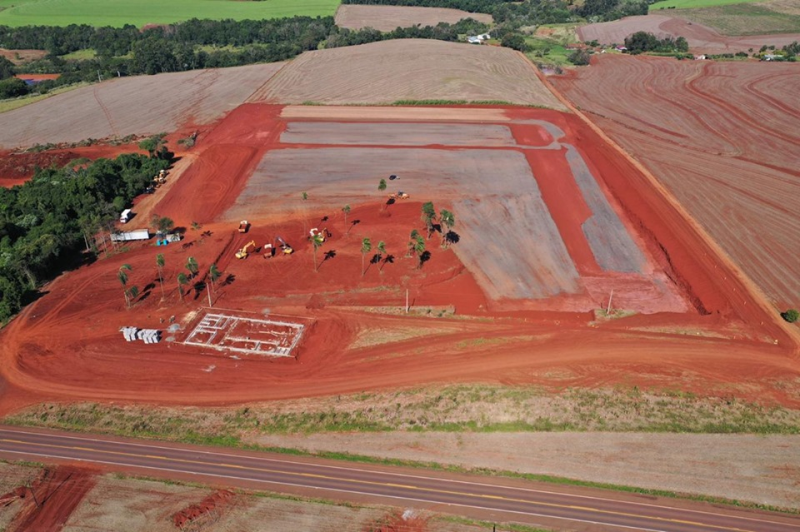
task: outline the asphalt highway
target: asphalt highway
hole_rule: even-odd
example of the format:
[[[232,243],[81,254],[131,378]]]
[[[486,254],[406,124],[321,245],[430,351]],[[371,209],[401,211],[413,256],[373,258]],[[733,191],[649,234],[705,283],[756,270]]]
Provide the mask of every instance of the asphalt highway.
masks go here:
[[[111,470],[137,471],[146,474],[184,478],[190,474],[194,480],[219,485],[258,485],[273,491],[291,488],[315,489],[315,495],[334,499],[345,494],[377,497],[389,504],[422,507],[435,506],[438,511],[456,514],[483,510],[513,520],[524,517],[554,520],[571,530],[580,525],[617,527],[624,529],[671,532],[800,532],[800,519],[792,516],[699,504],[675,504],[659,501],[649,503],[609,496],[581,494],[542,489],[533,484],[493,477],[455,475],[434,471],[379,467],[343,462],[290,457],[277,454],[258,453],[136,440],[125,440],[100,436],[56,432],[0,426],[0,457],[44,461],[78,461],[96,464]]]

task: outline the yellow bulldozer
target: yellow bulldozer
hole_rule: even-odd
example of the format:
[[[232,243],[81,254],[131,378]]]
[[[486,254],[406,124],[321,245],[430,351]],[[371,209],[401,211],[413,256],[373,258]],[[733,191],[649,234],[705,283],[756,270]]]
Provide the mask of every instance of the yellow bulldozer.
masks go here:
[[[255,241],[251,241],[246,244],[239,250],[235,254],[236,259],[246,259],[249,254],[249,248],[256,246]]]

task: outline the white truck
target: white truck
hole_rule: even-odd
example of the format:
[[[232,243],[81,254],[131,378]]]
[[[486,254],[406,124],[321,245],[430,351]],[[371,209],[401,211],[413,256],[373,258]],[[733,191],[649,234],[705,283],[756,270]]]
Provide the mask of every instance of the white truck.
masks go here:
[[[126,209],[124,210],[123,210],[120,216],[120,222],[124,224],[128,222],[132,216],[132,210],[130,209]]]

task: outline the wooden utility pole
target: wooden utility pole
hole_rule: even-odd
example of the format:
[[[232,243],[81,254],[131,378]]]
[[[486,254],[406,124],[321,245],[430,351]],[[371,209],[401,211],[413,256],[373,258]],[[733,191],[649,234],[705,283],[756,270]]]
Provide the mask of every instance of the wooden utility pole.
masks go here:
[[[611,310],[611,306],[613,294],[613,289],[612,289],[609,297],[607,309],[607,315],[609,315]]]

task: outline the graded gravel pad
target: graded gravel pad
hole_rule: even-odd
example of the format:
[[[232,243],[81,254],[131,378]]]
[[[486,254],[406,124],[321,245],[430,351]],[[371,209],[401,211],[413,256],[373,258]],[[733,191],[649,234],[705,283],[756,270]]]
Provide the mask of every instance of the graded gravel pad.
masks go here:
[[[314,148],[310,149],[282,149],[269,151],[261,161],[234,205],[225,215],[226,219],[237,220],[269,213],[291,212],[296,198],[305,190],[315,205],[338,208],[347,203],[355,204],[354,197],[374,202],[376,197],[386,197],[377,188],[379,180],[393,174],[399,175],[400,179],[391,182],[386,194],[400,190],[413,190],[413,198],[422,201],[432,198],[443,200],[456,199],[478,193],[485,195],[516,194],[536,185],[525,157],[520,152],[500,150],[448,150],[401,148],[387,149],[373,148]]]
[[[501,125],[462,124],[454,128],[452,124],[384,123],[290,122],[280,138],[282,143],[315,144],[378,145],[403,145],[410,146],[421,145],[472,146],[492,147],[497,146],[514,146],[516,143],[508,127]]]
[[[461,260],[473,274],[481,287],[488,296],[497,299],[543,299],[563,293],[575,293],[580,290],[579,275],[545,203],[542,199],[534,180],[533,185],[528,187],[526,193],[491,197],[484,196],[481,200],[466,199],[455,202],[454,211],[459,215],[457,231],[461,238],[453,248]]]
[[[593,214],[583,225],[583,231],[595,257],[600,267],[606,270],[630,273],[641,273],[646,261],[617,214],[613,209],[582,157],[573,146],[565,144],[566,150],[566,158],[578,186],[586,202]]]

